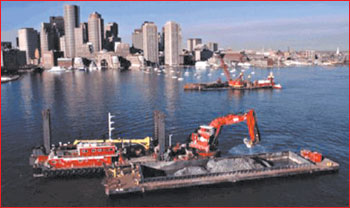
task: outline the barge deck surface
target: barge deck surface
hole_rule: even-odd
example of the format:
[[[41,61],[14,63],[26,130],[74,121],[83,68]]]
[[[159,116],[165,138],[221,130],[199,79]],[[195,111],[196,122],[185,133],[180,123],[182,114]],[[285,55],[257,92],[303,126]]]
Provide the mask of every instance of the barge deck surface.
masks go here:
[[[106,195],[120,194],[136,192],[142,192],[154,190],[206,185],[221,183],[234,182],[260,179],[295,175],[337,171],[339,168],[339,164],[327,158],[323,158],[322,162],[318,163],[314,163],[305,159],[299,155],[289,151],[283,152],[269,153],[210,159],[194,160],[190,161],[154,162],[139,164],[133,164],[129,167],[119,167],[112,169],[106,170],[106,177],[104,181],[105,191]],[[207,172],[199,171],[198,167],[208,167],[210,163],[213,169]],[[233,167],[228,166],[229,163],[236,160],[243,162],[242,165],[237,165]]]

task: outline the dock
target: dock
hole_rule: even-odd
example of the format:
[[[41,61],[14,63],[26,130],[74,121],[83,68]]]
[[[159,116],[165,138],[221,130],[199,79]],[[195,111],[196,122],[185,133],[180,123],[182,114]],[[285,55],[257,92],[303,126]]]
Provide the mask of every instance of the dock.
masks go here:
[[[106,195],[110,195],[150,191],[155,190],[179,188],[214,184],[252,180],[307,174],[312,174],[324,172],[336,172],[339,168],[339,164],[328,158],[323,158],[321,162],[315,163],[307,159],[296,153],[289,151],[283,151],[285,152],[267,153],[208,159],[190,160],[188,161],[154,162],[139,164],[132,164],[125,166],[120,166],[113,168],[109,168],[105,170],[106,177],[103,182]]]

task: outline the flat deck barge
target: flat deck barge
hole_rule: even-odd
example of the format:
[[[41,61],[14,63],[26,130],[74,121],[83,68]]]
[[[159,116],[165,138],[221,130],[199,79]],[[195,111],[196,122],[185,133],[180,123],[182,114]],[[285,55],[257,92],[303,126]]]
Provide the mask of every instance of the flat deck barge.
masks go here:
[[[280,87],[270,86],[271,85],[261,86],[248,85],[241,87],[233,87],[229,86],[228,82],[220,83],[215,82],[211,83],[191,83],[185,84],[184,89],[186,91],[210,91],[229,90],[248,90],[267,89],[281,89]]]
[[[305,174],[311,174],[321,172],[331,172],[339,170],[339,164],[327,158],[323,157],[321,162],[314,163],[298,154],[290,151],[283,151],[285,152],[268,153],[208,159],[203,159],[183,161],[171,161],[151,162],[139,164],[136,163],[124,166],[117,166],[113,168],[106,168],[105,172],[106,176],[103,183],[105,187],[105,191],[106,195],[122,194],[155,190],[206,185],[231,182],[232,183],[242,181]]]

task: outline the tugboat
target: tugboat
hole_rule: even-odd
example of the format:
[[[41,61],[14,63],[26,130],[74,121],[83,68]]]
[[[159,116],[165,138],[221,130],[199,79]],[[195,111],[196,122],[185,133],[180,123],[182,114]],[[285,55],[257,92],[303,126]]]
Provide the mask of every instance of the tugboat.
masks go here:
[[[75,175],[98,174],[103,173],[103,167],[112,165],[115,162],[122,159],[125,155],[128,157],[140,157],[146,155],[151,149],[151,138],[147,137],[143,139],[112,139],[111,134],[114,129],[112,126],[113,122],[111,120],[113,116],[109,115],[109,139],[103,140],[75,140],[72,144],[70,143],[62,144],[60,141],[59,145],[51,145],[50,120],[50,114],[49,110],[43,111],[44,145],[33,148],[30,158],[30,164],[33,168],[33,177],[45,177],[60,176]]]

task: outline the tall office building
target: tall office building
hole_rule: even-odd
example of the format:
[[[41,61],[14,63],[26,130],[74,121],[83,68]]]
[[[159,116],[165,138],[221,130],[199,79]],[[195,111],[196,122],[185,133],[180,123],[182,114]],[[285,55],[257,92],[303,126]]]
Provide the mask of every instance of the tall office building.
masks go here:
[[[218,50],[218,43],[213,42],[209,42],[208,45],[208,49],[214,52]]]
[[[135,29],[133,33],[132,34],[132,46],[137,49],[141,49],[142,51],[143,47],[143,37],[142,28],[140,29]]]
[[[63,36],[59,38],[60,51],[64,52],[62,53],[65,54],[66,54],[66,45],[65,36]]]
[[[165,60],[165,64],[171,66],[176,66],[181,64],[180,53],[181,55],[182,48],[181,43],[182,45],[182,37],[180,25],[174,22],[170,21],[164,25],[164,39],[165,49],[164,47]]]
[[[80,19],[79,16],[79,7],[75,5],[64,5],[64,17],[65,47],[65,56],[70,58],[74,58],[75,56],[75,38],[74,33],[75,35],[74,29],[79,26]]]
[[[114,22],[112,22],[108,23],[105,27],[105,31],[103,32],[105,32],[104,37],[106,39],[118,37],[118,24]]]
[[[41,53],[43,53],[54,49],[55,40],[54,37],[54,32],[51,27],[50,23],[41,23],[40,39],[40,43]]]
[[[162,31],[158,33],[158,42],[159,46],[157,47],[159,47],[159,51],[164,51],[164,27],[162,27]]]
[[[195,47],[200,44],[202,43],[202,39],[198,38],[191,38],[187,40],[187,50],[191,52],[194,51]]]
[[[157,26],[152,22],[145,22],[142,27],[143,39],[143,46],[144,56],[145,60],[149,61],[153,63],[159,63],[158,46],[158,39]]]
[[[108,50],[109,51],[113,51],[115,46],[115,43],[121,41],[121,39],[122,38],[118,37],[118,24],[114,22],[110,22],[112,23],[108,23],[105,27],[104,36],[105,41],[104,44],[104,49]]]
[[[95,12],[91,14],[90,15],[88,19],[88,37],[89,41],[92,45],[93,49],[93,52],[97,52],[102,50],[103,46],[104,28],[104,22],[100,14],[96,12]]]
[[[41,24],[40,37],[40,44],[41,54],[42,54],[51,50],[60,50],[60,37],[62,37],[64,33],[64,22],[63,17],[59,16],[51,16],[50,18],[50,22],[48,23],[43,23]]]
[[[88,40],[88,24],[86,23],[80,23],[79,27],[77,28],[75,28],[75,46],[76,56],[79,57],[84,57],[89,55],[89,48],[87,44]]]
[[[50,19],[50,25],[53,27],[57,28],[60,37],[64,35],[64,18],[61,16],[50,16],[49,21]]]
[[[27,52],[26,53],[26,60],[27,64],[31,64],[32,62],[31,60],[36,58],[35,55],[35,51],[39,49],[39,36],[37,31],[32,28],[23,28],[18,30],[18,42],[19,50]]]

